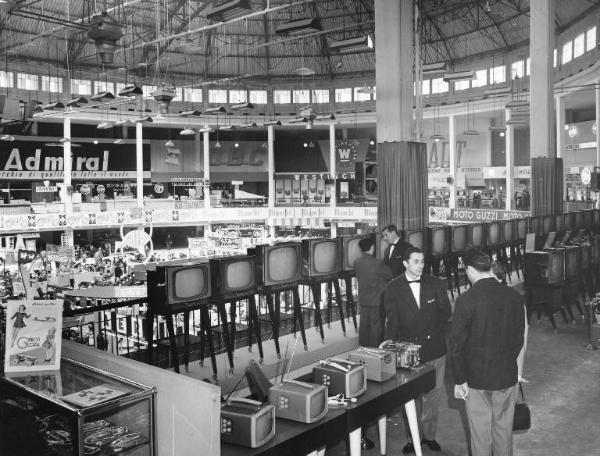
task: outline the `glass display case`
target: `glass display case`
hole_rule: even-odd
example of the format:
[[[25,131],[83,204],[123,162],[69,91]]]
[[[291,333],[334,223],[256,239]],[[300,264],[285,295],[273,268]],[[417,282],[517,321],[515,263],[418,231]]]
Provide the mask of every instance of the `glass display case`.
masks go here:
[[[154,416],[155,412],[155,389],[128,380],[71,360],[62,358],[60,371],[7,373],[0,380],[0,399],[34,417],[37,429],[28,431],[36,438],[18,441],[19,446],[29,446],[27,454],[73,456],[96,455],[100,456],[117,454],[131,456],[155,456]],[[18,448],[22,454],[23,448]]]

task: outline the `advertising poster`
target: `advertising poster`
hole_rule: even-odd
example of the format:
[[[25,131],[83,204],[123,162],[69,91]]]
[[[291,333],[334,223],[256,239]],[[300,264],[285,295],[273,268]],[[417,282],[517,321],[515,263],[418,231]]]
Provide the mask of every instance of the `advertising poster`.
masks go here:
[[[55,370],[60,368],[62,322],[63,303],[59,300],[13,300],[7,301],[5,339],[6,352],[5,357],[5,372],[21,372]]]
[[[30,300],[42,295],[47,292],[47,272],[45,260],[41,255],[32,250],[18,250],[18,267],[22,278],[26,296]]]

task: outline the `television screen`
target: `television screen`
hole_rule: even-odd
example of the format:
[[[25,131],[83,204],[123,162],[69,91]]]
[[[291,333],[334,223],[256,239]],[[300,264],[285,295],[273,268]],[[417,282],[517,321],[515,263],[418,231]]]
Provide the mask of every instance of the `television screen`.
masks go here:
[[[551,215],[546,215],[542,217],[542,234],[547,235],[551,232],[556,230],[554,228],[555,216]]]
[[[348,384],[349,397],[355,397],[361,395],[366,390],[367,386],[367,378],[366,380],[367,370],[365,369],[359,369],[354,371],[349,374]]]
[[[575,228],[578,230],[584,228],[585,228],[584,221],[584,212],[582,211],[576,211],[574,212],[575,216]]]
[[[257,281],[259,283],[266,286],[271,286],[283,284],[293,283],[301,279],[302,271],[301,244],[297,242],[287,242],[270,245],[268,244],[261,245],[248,249],[248,254],[255,256]]]
[[[572,231],[576,231],[575,216],[574,212],[568,212],[564,214],[564,230]]]
[[[449,240],[449,232],[447,226],[437,225],[439,226],[432,226],[428,228],[428,239],[429,241],[428,246],[428,250],[432,256],[448,254],[450,245]]]
[[[562,214],[558,214],[554,216],[555,226],[555,231],[561,234],[564,230],[564,215]]]
[[[310,411],[312,415],[311,418],[315,418],[324,413],[323,411],[325,410],[328,404],[327,403],[328,398],[327,397],[327,392],[325,388],[321,394],[315,394],[311,396],[310,401]]]
[[[205,261],[181,263],[176,265],[157,265],[155,270],[147,270],[147,290],[149,306],[154,313],[173,313],[195,305],[201,300],[211,296],[210,270],[209,263]]]
[[[333,239],[307,239],[302,241],[303,276],[308,277],[316,277],[339,273],[341,270],[341,256],[340,251],[341,243],[338,237]]]
[[[496,221],[487,223],[487,246],[491,247],[498,246],[502,244],[502,237],[503,229],[502,222]]]
[[[544,244],[543,249],[548,249],[552,247],[553,247],[556,237],[556,232],[550,232]]]
[[[556,284],[564,281],[564,250],[560,249],[554,249],[554,250],[542,252],[538,251],[525,254],[524,265],[524,274],[525,282],[529,284],[543,285]]]
[[[580,273],[579,260],[579,249],[576,247],[569,247],[566,249],[565,260],[565,272],[566,276],[570,278],[574,278],[578,277]]]
[[[516,223],[517,225],[517,230],[516,232],[517,240],[521,241],[525,241],[527,233],[528,233],[528,220],[527,218],[523,218],[521,219],[517,219]]]
[[[211,269],[212,291],[212,295],[226,295],[230,293],[251,292],[256,289],[255,262],[255,257],[251,256],[230,256],[232,257],[214,258],[210,260]]]
[[[486,246],[486,225],[482,223],[469,224],[469,242],[470,246],[474,247],[481,248]]]
[[[426,230],[406,230],[402,232],[402,236],[405,241],[411,244],[411,246],[419,248],[423,251],[426,256],[430,254],[427,248],[426,237]]]
[[[460,253],[466,251],[468,243],[468,225],[452,225],[449,227],[451,232],[451,251],[455,253]]]
[[[342,264],[343,270],[348,271],[352,271],[354,268],[354,261],[363,254],[360,249],[359,244],[360,240],[367,236],[361,235],[349,235],[345,236],[340,237],[342,245]]]
[[[273,427],[275,423],[274,417],[269,413],[264,413],[257,416],[255,425],[256,433],[256,438],[257,446],[260,446],[268,440],[269,440],[273,431]]]
[[[536,217],[530,217],[529,220],[529,226],[528,231],[529,233],[533,233],[537,235],[541,235],[542,233],[542,217],[538,216],[534,216]]]
[[[505,220],[503,223],[503,235],[504,243],[512,243],[516,241],[516,226],[517,224],[515,220]]]

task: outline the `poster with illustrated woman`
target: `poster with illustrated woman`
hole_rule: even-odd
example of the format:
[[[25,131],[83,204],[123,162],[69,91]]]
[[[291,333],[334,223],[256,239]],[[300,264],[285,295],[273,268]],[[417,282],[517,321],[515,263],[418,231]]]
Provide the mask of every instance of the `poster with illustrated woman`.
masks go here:
[[[63,304],[62,300],[9,300],[7,304],[5,333],[6,337],[5,372],[22,372],[56,370],[60,369],[62,320]]]

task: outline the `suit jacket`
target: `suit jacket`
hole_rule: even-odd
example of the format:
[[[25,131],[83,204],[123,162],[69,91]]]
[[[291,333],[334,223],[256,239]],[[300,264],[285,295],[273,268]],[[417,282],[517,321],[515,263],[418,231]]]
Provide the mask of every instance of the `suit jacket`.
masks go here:
[[[461,295],[457,300],[449,339],[451,360],[456,384],[468,383],[471,388],[486,390],[502,390],[517,383],[517,358],[524,342],[524,330],[525,320],[523,299],[516,291],[492,278],[484,278],[476,282],[471,289]]]
[[[393,277],[391,269],[380,260],[376,259],[372,255],[364,253],[354,261],[354,270],[358,285],[358,297],[359,307],[380,307],[383,303],[383,293],[386,285]]]
[[[400,276],[405,270],[403,263],[404,256],[406,252],[412,245],[404,240],[398,239],[390,257],[390,253],[391,245],[386,248],[384,255],[383,262],[390,267],[395,277]]]
[[[441,357],[446,353],[445,326],[452,314],[452,310],[445,284],[441,279],[425,274],[421,275],[420,298],[420,308],[417,303],[404,273],[390,282],[386,288],[384,295],[384,302],[386,313],[386,338],[396,341],[406,341],[421,345],[421,361],[429,361]]]

